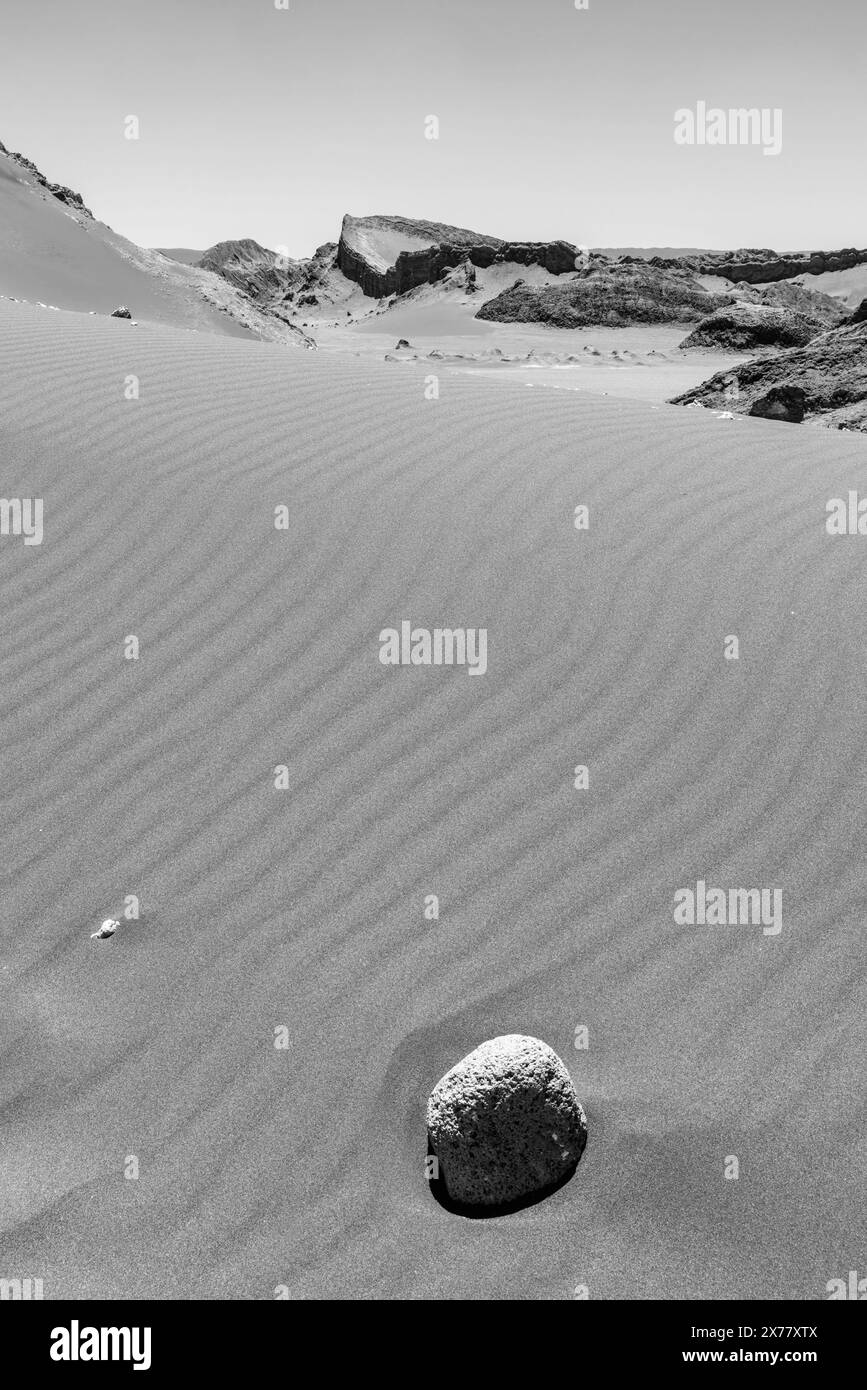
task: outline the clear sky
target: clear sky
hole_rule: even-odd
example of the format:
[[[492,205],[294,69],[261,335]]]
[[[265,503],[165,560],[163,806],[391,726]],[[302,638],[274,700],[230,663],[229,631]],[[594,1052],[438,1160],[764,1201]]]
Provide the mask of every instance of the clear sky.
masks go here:
[[[199,248],[242,235],[302,256],[338,235],[342,214],[393,213],[429,218],[511,238],[564,238],[584,245],[765,246],[786,249],[867,245],[867,194],[864,173],[867,126],[867,0],[591,0],[583,11],[570,0],[289,0],[285,12],[268,0],[0,0],[0,141],[32,158],[48,177],[77,189],[99,218],[140,244]],[[782,109],[782,153],[769,157],[754,145],[676,145],[673,112],[701,101],[710,106]],[[124,139],[124,117],[139,117],[140,140]],[[439,140],[424,138],[427,115],[440,119]]]

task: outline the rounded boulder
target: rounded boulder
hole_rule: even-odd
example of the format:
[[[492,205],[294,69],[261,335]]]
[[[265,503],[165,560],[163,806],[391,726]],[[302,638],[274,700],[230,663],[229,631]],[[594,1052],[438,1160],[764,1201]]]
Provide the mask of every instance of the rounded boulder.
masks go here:
[[[550,1046],[533,1037],[513,1033],[485,1041],[443,1076],[430,1095],[427,1110],[429,1149],[438,1161],[438,1176],[452,1204],[468,1207],[502,1207],[540,1195],[560,1184],[575,1169],[587,1140],[587,1121],[567,1068]]]

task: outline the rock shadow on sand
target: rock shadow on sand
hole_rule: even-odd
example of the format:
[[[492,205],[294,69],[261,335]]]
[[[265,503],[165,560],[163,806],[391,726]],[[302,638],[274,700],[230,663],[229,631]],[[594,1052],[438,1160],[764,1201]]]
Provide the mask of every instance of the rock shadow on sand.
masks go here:
[[[568,1184],[574,1175],[586,1150],[586,1141],[581,1153],[570,1166],[556,1181],[512,1201],[487,1205],[465,1203],[456,1201],[449,1196],[444,1179],[439,1173],[438,1160],[428,1133],[426,1163],[426,1170],[434,1175],[428,1177],[427,1181],[430,1192],[436,1202],[449,1213],[473,1220],[485,1220],[513,1214],[541,1203]]]

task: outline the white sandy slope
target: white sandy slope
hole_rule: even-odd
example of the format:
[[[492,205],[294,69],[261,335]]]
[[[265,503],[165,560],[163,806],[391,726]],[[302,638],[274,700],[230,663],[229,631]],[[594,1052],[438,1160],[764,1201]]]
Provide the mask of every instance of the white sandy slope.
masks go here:
[[[37,183],[32,174],[7,155],[0,153],[0,295],[61,308],[109,315],[122,304],[128,307],[136,319],[235,337],[302,344],[302,335],[264,314],[222,278],[138,246],[115,233],[109,227],[62,203]]]
[[[865,541],[824,535],[825,499],[864,483],[863,439],[764,422],[454,377],[431,403],[415,378],[381,364],[0,303],[0,449],[3,495],[44,497],[44,544],[0,537],[2,726],[2,1239],[4,1276],[42,1276],[47,1297],[266,1298],[284,1283],[293,1298],[565,1299],[582,1282],[594,1298],[825,1297],[826,1281],[864,1264],[865,899]],[[589,1115],[589,1146],[573,1180],[546,1202],[497,1221],[469,1222],[437,1206],[423,1181],[425,1098],[444,1071],[487,1035],[535,1033],[564,1056]],[[380,666],[377,633],[404,619],[488,627],[488,675]],[[702,877],[717,885],[782,888],[784,929],[675,927],[673,893]],[[88,935],[135,892],[142,916],[102,944]],[[573,530],[575,503],[591,505],[591,531]],[[573,766],[590,765],[590,790],[572,790]],[[141,377],[140,401],[123,400],[125,373]],[[740,662],[721,659],[728,633],[740,635]],[[439,923],[422,918],[427,893],[440,895]],[[122,659],[129,633],[142,643],[138,663]],[[576,1024],[589,1026],[590,1050],[573,1049]],[[279,503],[290,507],[288,533],[271,524]],[[277,764],[289,765],[290,790],[274,790]],[[739,1156],[740,1179],[724,1181],[726,1156]],[[275,1050],[274,1028],[286,1024],[292,1047]]]

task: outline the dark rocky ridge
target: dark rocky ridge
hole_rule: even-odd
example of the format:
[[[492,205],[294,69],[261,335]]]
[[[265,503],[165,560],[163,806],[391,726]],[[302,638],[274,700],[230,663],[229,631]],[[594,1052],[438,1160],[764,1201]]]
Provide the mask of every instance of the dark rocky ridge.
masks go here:
[[[348,214],[344,217],[337,252],[337,265],[344,275],[359,284],[366,296],[377,298],[404,293],[423,284],[435,283],[447,270],[465,262],[481,269],[497,263],[512,262],[522,265],[538,265],[557,275],[574,271],[577,248],[564,241],[540,243],[512,242],[447,225],[392,216],[355,218]],[[397,251],[391,264],[377,263],[364,244],[366,239],[375,239],[377,232],[401,234],[422,240],[430,237],[430,245]]]
[[[867,430],[867,321],[847,325],[822,333],[805,346],[749,361],[717,374],[697,387],[673,399],[672,404],[688,405],[696,403],[712,408],[722,407],[746,415],[776,387],[802,391],[805,416],[838,428]]]
[[[741,301],[717,310],[699,323],[695,329],[679,346],[684,349],[711,348],[738,351],[751,350],[764,347],[785,348],[805,345],[823,331],[825,326],[820,322],[783,306]]]
[[[797,283],[786,281],[777,281],[758,289],[742,281],[729,292],[733,299],[742,302],[780,306],[793,310],[830,328],[839,326],[847,319],[847,309],[845,304],[829,295],[817,290],[810,290]]]
[[[278,256],[276,252],[262,246],[253,239],[247,238],[219,243],[208,249],[196,263],[197,267],[216,273],[264,307],[278,308],[288,301],[297,300],[298,305],[316,303],[316,290],[334,263],[335,243],[327,243],[319,247],[311,259],[300,261]]]
[[[628,326],[635,323],[690,322],[702,319],[715,310],[731,307],[730,296],[707,292],[688,271],[678,267],[651,266],[647,262],[629,259],[612,263],[593,256],[589,267],[561,284],[531,287],[520,281],[485,303],[476,315],[478,319],[500,322],[545,323],[556,327],[573,328],[593,325]]]
[[[677,266],[691,270],[698,274],[721,276],[736,282],[756,283],[790,279],[801,274],[817,275],[831,271],[837,272],[867,263],[867,249],[846,248],[838,251],[779,253],[769,249],[749,249],[726,252],[708,252],[676,258],[653,257],[647,263],[664,267]]]
[[[65,186],[49,182],[33,162],[19,152],[9,151],[0,141],[0,153],[7,155],[13,161],[33,175],[39,185],[43,187],[51,194],[64,204],[73,208],[92,220],[95,220],[94,214],[84,203],[81,195]]]

